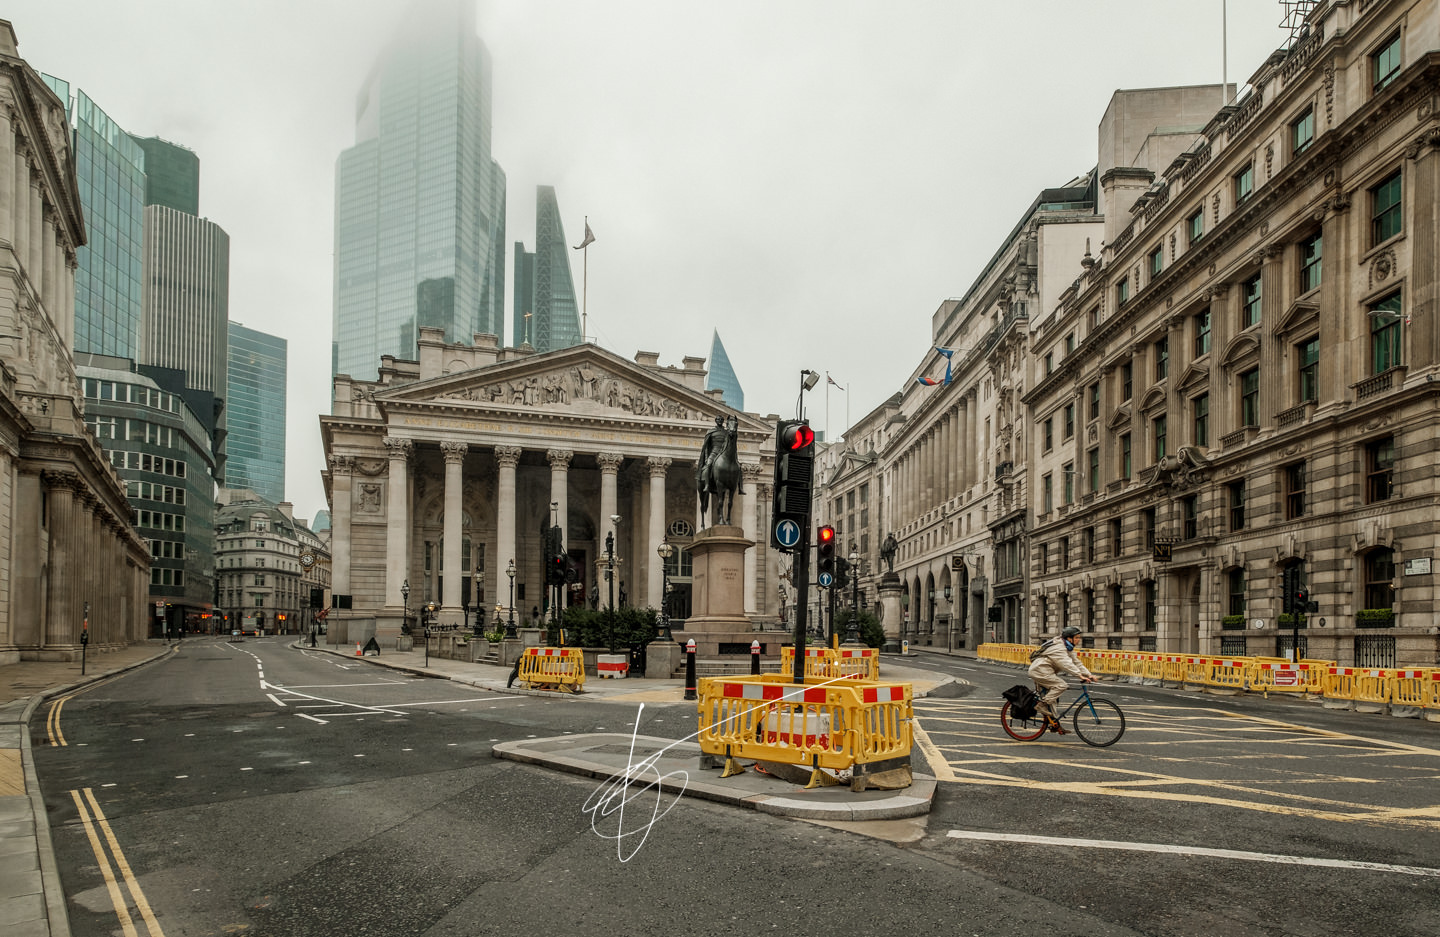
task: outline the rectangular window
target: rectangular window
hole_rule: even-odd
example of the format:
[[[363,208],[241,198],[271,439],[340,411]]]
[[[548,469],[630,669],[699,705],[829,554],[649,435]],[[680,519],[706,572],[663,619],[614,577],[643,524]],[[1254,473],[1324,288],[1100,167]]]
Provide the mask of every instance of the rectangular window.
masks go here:
[[[1194,539],[1198,534],[1198,495],[1189,495],[1181,499],[1182,529],[1184,539],[1189,540]]]
[[[1132,476],[1132,448],[1131,435],[1127,433],[1120,437],[1120,477],[1125,480],[1130,480]]]
[[[1123,528],[1120,519],[1109,520],[1110,558],[1117,558],[1121,556],[1123,552]]]
[[[1089,410],[1088,419],[1093,420],[1098,419],[1100,412],[1100,385],[1097,381],[1089,386]]]
[[[1393,82],[1398,75],[1401,67],[1400,54],[1400,33],[1396,32],[1372,57],[1372,73],[1373,91],[1378,92]]]
[[[1075,351],[1076,343],[1076,338],[1074,332],[1067,334],[1065,341],[1065,352],[1067,358]]]
[[[1096,561],[1096,529],[1092,526],[1084,530],[1083,535],[1083,546],[1086,564],[1094,564]]]
[[[1211,312],[1208,308],[1194,316],[1195,333],[1194,356],[1198,358],[1210,352],[1212,339],[1211,326]]]
[[[1061,570],[1068,570],[1070,567],[1070,541],[1069,537],[1061,537],[1059,541],[1059,561]]]
[[[1298,366],[1298,398],[1300,402],[1318,401],[1318,380],[1319,342],[1317,337],[1303,342],[1296,346]]]
[[[1064,439],[1069,439],[1073,438],[1075,430],[1075,418],[1076,408],[1074,403],[1069,403],[1064,409]]]
[[[1282,486],[1286,519],[1296,519],[1304,516],[1306,507],[1306,469],[1305,462],[1301,461],[1282,468]]]
[[[1386,437],[1366,444],[1365,449],[1366,483],[1366,501],[1371,503],[1388,500],[1391,496],[1393,488],[1394,456],[1394,437]]]
[[[1243,427],[1259,426],[1258,414],[1259,410],[1259,369],[1255,368],[1240,374],[1240,422]]]
[[[1400,364],[1403,336],[1402,295],[1396,292],[1370,307],[1369,316],[1371,335],[1372,366],[1371,375],[1379,374]]]
[[[1130,297],[1130,287],[1129,278],[1127,277],[1122,279],[1116,287],[1117,305],[1124,306],[1128,301]]]
[[[1064,477],[1063,490],[1064,504],[1069,505],[1074,503],[1074,480],[1075,474],[1072,463],[1066,462],[1062,468],[1062,473]]]
[[[1152,279],[1160,274],[1163,269],[1163,246],[1158,246],[1149,254],[1149,272]]]
[[[1253,163],[1248,165],[1233,177],[1233,183],[1235,203],[1238,205],[1248,199],[1253,192],[1254,175]]]
[[[1098,492],[1100,481],[1100,451],[1098,447],[1093,447],[1088,452],[1088,490],[1092,493]]]
[[[1145,551],[1152,551],[1155,541],[1156,519],[1156,510],[1152,508],[1144,508],[1139,512],[1141,537]]]
[[[1143,617],[1143,626],[1145,631],[1155,631],[1157,627],[1157,583],[1153,580],[1147,580],[1143,585]]]
[[[1097,328],[1101,320],[1100,316],[1101,312],[1101,307],[1098,305],[1092,307],[1088,314],[1088,322],[1089,328],[1092,332]]]
[[[1132,398],[1133,376],[1133,364],[1128,361],[1121,366],[1121,401],[1128,401]]]
[[[1168,349],[1168,337],[1161,339],[1154,343],[1155,363],[1155,381],[1164,380],[1168,375],[1169,354]]]
[[[1309,148],[1314,139],[1314,112],[1312,107],[1307,109],[1291,126],[1292,154],[1299,154]]]
[[[1045,420],[1042,425],[1043,433],[1043,451],[1050,451],[1053,447],[1053,417]]]
[[[1044,357],[1044,374],[1048,376],[1053,373],[1053,353],[1046,353]]]
[[[1209,393],[1194,398],[1192,402],[1193,416],[1193,430],[1192,437],[1194,444],[1198,447],[1207,447],[1209,443]]]
[[[1261,320],[1262,292],[1261,275],[1257,274],[1244,282],[1243,287],[1242,329],[1246,329],[1258,324]]]
[[[1197,209],[1187,220],[1186,227],[1187,225],[1188,243],[1192,246],[1196,244],[1202,239],[1204,232],[1204,212],[1203,208]]]
[[[1154,461],[1158,462],[1166,456],[1167,424],[1167,417],[1162,415],[1155,418],[1153,422],[1154,446]]]
[[[1322,253],[1323,243],[1322,234],[1318,232],[1312,236],[1300,241],[1300,292],[1304,293],[1317,288],[1321,285],[1322,267]]]
[[[1370,190],[1372,205],[1372,244],[1378,244],[1400,233],[1402,229],[1402,173],[1398,170]]]
[[[1042,480],[1042,512],[1048,514],[1053,508],[1053,477],[1049,474],[1045,474]]]
[[[1246,611],[1245,589],[1245,573],[1243,568],[1236,568],[1229,571],[1228,576],[1228,615],[1244,615]]]

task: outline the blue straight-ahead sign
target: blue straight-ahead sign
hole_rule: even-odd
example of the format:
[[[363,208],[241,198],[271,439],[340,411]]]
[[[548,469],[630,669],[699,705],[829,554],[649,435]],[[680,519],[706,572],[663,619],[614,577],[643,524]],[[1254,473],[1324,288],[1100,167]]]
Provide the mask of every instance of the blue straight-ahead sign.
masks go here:
[[[788,519],[782,519],[776,523],[774,530],[774,539],[782,548],[790,549],[796,546],[799,542],[801,534],[801,528],[795,521]]]

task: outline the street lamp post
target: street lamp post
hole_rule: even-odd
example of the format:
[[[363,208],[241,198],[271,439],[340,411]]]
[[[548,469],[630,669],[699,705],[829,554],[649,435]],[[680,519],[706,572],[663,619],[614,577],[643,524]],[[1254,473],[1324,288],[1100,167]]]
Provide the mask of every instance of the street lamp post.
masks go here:
[[[425,620],[423,624],[423,636],[425,644],[425,666],[428,667],[428,661],[429,639],[436,612],[436,604],[432,599],[425,607]]]
[[[608,623],[609,649],[610,653],[615,653],[614,616],[614,531],[607,533],[606,540],[606,552],[607,562],[605,575],[608,589]]]
[[[657,552],[661,559],[662,571],[662,588],[660,608],[658,639],[669,641],[674,640],[670,628],[670,618],[668,612],[670,585],[668,578],[668,562],[675,552],[675,548],[665,540],[657,548]]]
[[[846,638],[848,642],[854,643],[858,642],[859,632],[858,585],[860,556],[852,542],[849,558],[850,570],[850,577],[852,588],[852,612]]]
[[[404,581],[401,588],[403,606],[402,619],[402,626],[401,630],[402,634],[409,635],[411,632],[408,619],[408,599],[410,592],[410,588],[407,577]]]
[[[517,571],[512,557],[507,567],[506,574],[509,579],[510,594],[509,613],[505,636],[509,640],[517,637],[514,615],[514,582]]]
[[[472,636],[479,637],[482,632],[482,624],[483,612],[481,604],[480,593],[484,583],[484,572],[477,566],[472,575],[472,585],[470,603],[474,606],[476,619],[473,628]],[[465,608],[468,624],[469,605]]]

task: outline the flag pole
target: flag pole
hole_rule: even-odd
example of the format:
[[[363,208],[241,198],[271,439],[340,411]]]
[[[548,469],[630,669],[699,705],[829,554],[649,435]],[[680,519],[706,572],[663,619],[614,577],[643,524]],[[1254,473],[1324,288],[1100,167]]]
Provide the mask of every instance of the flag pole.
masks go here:
[[[826,441],[827,443],[831,442],[829,421],[830,417],[829,408],[829,387],[831,383],[830,374],[828,370],[826,372],[826,391],[825,400],[826,414],[825,419]]]
[[[588,318],[588,241],[583,247],[582,284],[582,345],[586,342]],[[584,216],[587,233],[588,231],[588,216]]]

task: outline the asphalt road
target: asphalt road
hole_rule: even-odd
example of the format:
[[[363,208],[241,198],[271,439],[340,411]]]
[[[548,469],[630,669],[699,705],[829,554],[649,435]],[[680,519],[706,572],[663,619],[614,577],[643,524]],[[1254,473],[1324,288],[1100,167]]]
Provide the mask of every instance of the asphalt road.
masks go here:
[[[934,661],[972,684],[917,703],[919,764],[943,779],[929,820],[849,826],[813,824],[687,799],[620,843],[596,834],[585,808],[596,782],[491,758],[495,741],[630,728],[636,706],[507,696],[442,681],[406,677],[357,661],[295,650],[280,639],[188,642],[177,656],[66,698],[55,721],[41,708],[32,724],[36,759],[76,935],[197,935],[746,934],[765,932],[872,934],[1431,935],[1440,927],[1440,724],[1322,710],[1314,704],[1226,698],[1125,685],[1103,688],[1127,711],[1128,733],[1113,749],[1092,749],[1071,735],[1021,744],[1002,735],[998,691],[1018,680],[1018,671],[967,661]],[[680,737],[694,731],[694,704],[650,704],[643,710],[643,734]],[[1025,835],[1057,838],[1060,844],[1016,841]]]

